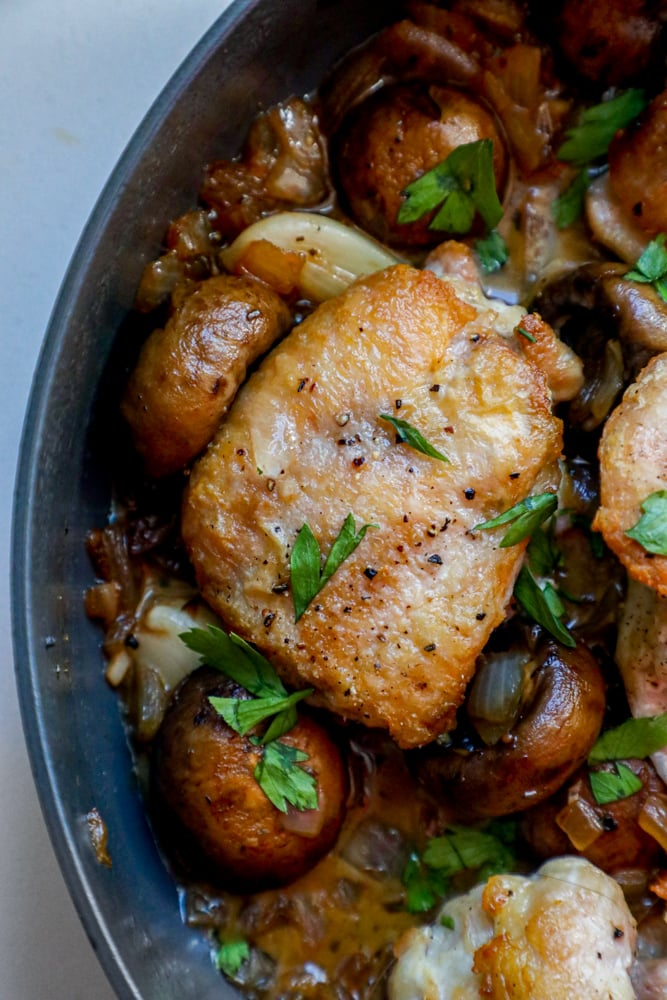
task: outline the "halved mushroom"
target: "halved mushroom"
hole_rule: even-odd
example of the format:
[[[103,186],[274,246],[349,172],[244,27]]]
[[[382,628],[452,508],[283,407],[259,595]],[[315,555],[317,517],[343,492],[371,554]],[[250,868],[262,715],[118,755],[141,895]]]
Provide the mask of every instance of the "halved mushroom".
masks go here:
[[[121,409],[131,429],[136,450],[142,455],[149,474],[158,477],[176,472],[197,456],[209,442],[243,380],[248,367],[286,331],[291,321],[290,311],[280,297],[264,284],[246,277],[220,275],[202,282],[174,311],[164,328],[153,331],[144,345],[127,386]]]
[[[433,748],[422,752],[416,762],[417,774],[423,783],[444,796],[460,817],[467,820],[501,816],[527,809],[551,796],[585,760],[599,733],[605,709],[605,685],[601,670],[594,655],[582,643],[571,651],[549,640],[529,663],[527,679],[524,683],[523,705],[518,722],[506,736],[494,745],[472,751]]]
[[[534,307],[584,361],[584,387],[569,407],[569,422],[589,432],[604,421],[625,387],[653,355],[667,350],[667,305],[649,284],[641,284],[626,279],[627,265],[617,262],[589,263],[564,274],[545,287],[535,301]]]

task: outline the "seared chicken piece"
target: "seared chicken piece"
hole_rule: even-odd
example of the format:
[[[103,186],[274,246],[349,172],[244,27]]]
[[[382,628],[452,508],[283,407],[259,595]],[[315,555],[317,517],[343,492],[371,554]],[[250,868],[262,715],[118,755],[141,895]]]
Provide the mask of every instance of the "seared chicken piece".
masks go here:
[[[601,504],[592,526],[601,532],[607,545],[614,551],[626,568],[630,576],[654,589],[661,595],[667,595],[667,557],[647,551],[640,543],[626,535],[627,530],[635,526],[641,516],[641,505],[654,492],[667,489],[667,352],[654,357],[640,373],[606,423],[599,448],[601,487]]]
[[[546,862],[534,876],[498,875],[461,897],[446,902],[435,925],[412,929],[401,938],[396,947],[398,961],[389,983],[389,1000],[574,1000],[635,1000],[629,975],[636,939],[635,924],[618,883],[582,858],[566,857]]]
[[[493,629],[503,620],[525,544],[500,549],[501,530],[474,532],[474,527],[530,495],[557,488],[561,432],[542,373],[493,332],[494,312],[487,307],[480,311],[462,300],[449,282],[400,264],[359,281],[338,297],[323,304],[271,353],[241,391],[215,439],[194,470],[185,499],[182,527],[202,592],[230,628],[258,645],[289,685],[315,687],[317,703],[369,726],[387,728],[403,748],[424,744],[452,726],[477,657]],[[326,556],[350,512],[359,526],[373,525],[296,622],[290,589],[290,554],[299,530],[307,523]],[[430,457],[402,442],[382,413],[407,421],[449,460]]]

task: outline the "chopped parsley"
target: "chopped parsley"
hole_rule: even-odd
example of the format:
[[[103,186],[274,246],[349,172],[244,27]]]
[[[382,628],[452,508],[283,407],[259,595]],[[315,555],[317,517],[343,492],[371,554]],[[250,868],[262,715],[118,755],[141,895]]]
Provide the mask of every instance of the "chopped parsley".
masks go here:
[[[415,450],[420,452],[425,455],[449,463],[449,459],[437,449],[412,425],[408,421],[394,417],[388,414],[380,413],[380,419],[387,421],[394,427],[399,442],[407,444]]]
[[[265,746],[262,758],[256,768],[255,777],[272,804],[281,812],[287,813],[289,804],[302,811],[318,808],[317,786],[314,777],[298,765],[309,759],[306,753],[288,744],[275,740]]]
[[[662,299],[667,302],[667,250],[665,246],[667,234],[661,233],[648,244],[636,263],[634,268],[624,275],[626,279],[638,282],[651,284]]]
[[[356,532],[354,516],[350,513],[346,518],[342,527],[322,567],[320,547],[309,525],[305,522],[299,531],[292,550],[290,562],[291,578],[291,587],[295,611],[295,621],[298,622],[308,606],[344,561],[359,545],[369,528],[377,528],[378,524],[365,524]]]
[[[645,93],[640,89],[630,89],[621,93],[616,97],[586,109],[582,113],[577,124],[566,131],[565,140],[559,148],[556,155],[559,160],[571,163],[575,166],[582,167],[606,156],[611,142],[618,130],[624,128],[638,116],[648,103]]]
[[[609,772],[603,771],[590,771],[589,779],[594,799],[598,805],[606,805],[629,797],[639,791],[643,786],[642,782],[626,764],[616,763],[614,771]]]
[[[449,879],[442,873],[426,865],[421,859],[417,851],[412,851],[409,857],[402,874],[402,880],[405,890],[405,906],[409,913],[423,913],[432,909],[447,893],[450,887]]]
[[[561,620],[563,612],[563,606],[554,587],[549,582],[542,589],[527,565],[523,565],[514,586],[514,596],[525,613],[563,645],[572,648],[576,646],[576,641],[571,633]]]
[[[403,881],[406,891],[406,908],[413,913],[426,912],[451,890],[451,877],[466,871],[475,871],[479,881],[484,881],[492,875],[511,870],[516,864],[514,845],[517,834],[517,824],[513,821],[496,820],[481,828],[451,824],[441,836],[431,839],[427,844],[421,857],[416,852],[412,852],[403,873]]]
[[[667,712],[657,716],[640,718],[630,718],[620,725],[602,734],[593,747],[588,757],[588,764],[636,758],[643,759],[658,751],[667,747]]]
[[[448,157],[408,186],[404,191],[405,199],[398,212],[397,221],[402,224],[416,221],[437,209],[436,214],[429,224],[430,229],[462,234],[469,232],[476,215],[480,215],[489,230],[493,230],[502,216],[502,207],[496,190],[493,163],[493,141],[488,138],[460,145],[451,152]]]
[[[586,195],[591,181],[591,172],[586,169],[582,169],[577,172],[573,180],[565,190],[560,193],[554,201],[551,208],[552,216],[557,227],[562,230],[570,226],[580,218],[583,213]]]
[[[233,977],[238,973],[241,967],[250,957],[250,948],[247,941],[240,939],[222,943],[216,953],[215,958],[216,967],[228,977]]]
[[[627,530],[625,534],[639,543],[646,551],[660,555],[667,555],[667,490],[660,490],[649,495],[641,505],[642,515],[633,527]]]
[[[548,492],[539,495],[527,497],[496,517],[475,526],[473,530],[487,530],[506,525],[511,525],[500,542],[500,547],[510,547],[531,536],[536,529],[556,511],[558,501],[556,494]]]
[[[201,655],[202,661],[224,674],[256,697],[252,699],[209,697],[211,705],[234,731],[242,735],[272,716],[272,721],[262,737],[252,737],[251,742],[262,748],[262,756],[254,771],[254,777],[272,804],[285,813],[289,804],[300,810],[317,808],[318,800],[316,779],[299,764],[308,759],[306,754],[287,744],[280,742],[279,738],[292,729],[297,721],[296,704],[312,693],[312,688],[289,694],[267,659],[238,635],[210,625],[206,629],[194,628],[179,636],[186,646]]]
[[[582,214],[586,192],[592,178],[604,167],[590,165],[607,158],[609,146],[617,131],[625,127],[638,116],[648,103],[643,90],[629,89],[610,100],[591,107],[583,111],[577,124],[566,131],[564,140],[556,154],[558,159],[571,164],[579,169],[571,183],[555,200],[552,207],[552,216],[559,229],[563,229],[574,223]]]
[[[492,229],[484,238],[477,240],[475,247],[482,270],[487,274],[493,273],[501,269],[505,264],[509,258],[509,250],[504,239],[496,229]]]

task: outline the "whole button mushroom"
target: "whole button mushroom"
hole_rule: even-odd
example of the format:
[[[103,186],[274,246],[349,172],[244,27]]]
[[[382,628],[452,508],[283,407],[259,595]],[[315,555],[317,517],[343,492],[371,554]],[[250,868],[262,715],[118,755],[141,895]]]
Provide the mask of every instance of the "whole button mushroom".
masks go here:
[[[262,757],[262,747],[231,729],[209,701],[210,697],[248,698],[247,693],[215,670],[203,666],[185,679],[177,689],[155,741],[152,762],[152,782],[159,825],[166,839],[172,841],[193,871],[229,888],[260,889],[289,883],[310,869],[334,844],[343,821],[348,786],[346,769],[336,744],[318,722],[301,710],[297,724],[280,740],[308,755],[302,766],[317,780],[317,809],[280,811],[269,799],[253,774]]]

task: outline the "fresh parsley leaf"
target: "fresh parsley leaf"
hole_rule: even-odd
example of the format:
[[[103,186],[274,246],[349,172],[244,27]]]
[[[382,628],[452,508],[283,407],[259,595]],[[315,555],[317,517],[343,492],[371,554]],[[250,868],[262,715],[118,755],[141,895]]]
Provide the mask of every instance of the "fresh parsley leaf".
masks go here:
[[[377,528],[378,524],[364,524],[357,533],[353,516],[350,512],[346,518],[338,536],[335,540],[322,568],[320,546],[307,522],[301,527],[292,549],[290,564],[291,574],[291,587],[295,610],[295,622],[299,620],[310,603],[344,561],[359,545],[369,528]]]
[[[522,326],[518,326],[516,329],[517,334],[521,335],[527,340],[532,343],[536,343],[536,338],[528,331]]]
[[[416,851],[412,851],[409,857],[402,874],[402,882],[406,891],[406,909],[411,913],[423,913],[433,908],[436,904],[450,889],[449,880],[443,873],[433,869],[424,864]]]
[[[265,719],[286,712],[299,702],[313,693],[313,688],[301,690],[282,698],[272,696],[249,699],[229,698],[210,696],[209,700],[214,709],[223,717],[226,723],[240,735],[244,735]],[[275,737],[271,737],[262,741],[268,742]],[[278,735],[283,735],[284,730]]]
[[[604,805],[627,798],[640,790],[643,786],[642,782],[626,764],[617,763],[613,772],[597,771],[588,773],[594,799],[598,805]]]
[[[408,186],[404,191],[405,199],[398,212],[397,221],[401,223],[413,222],[436,209],[437,213],[430,223],[428,228],[462,234],[469,232],[477,212],[491,231],[502,217],[502,208],[496,190],[493,163],[493,140],[483,139],[457,146],[447,158]]]
[[[657,716],[640,718],[630,718],[620,725],[602,734],[593,747],[588,757],[588,764],[634,758],[642,759],[667,747],[667,712]]]
[[[540,526],[532,532],[527,550],[527,560],[531,570],[536,577],[546,577],[551,576],[562,562],[562,554],[552,532]]]
[[[641,505],[642,515],[633,527],[627,530],[625,534],[639,543],[646,551],[660,555],[667,555],[667,490],[659,490],[649,495]]]
[[[504,536],[500,543],[500,547],[510,547],[531,536],[537,527],[554,513],[557,507],[557,495],[553,493],[546,493],[527,497],[496,517],[475,526],[473,530],[488,530],[508,524],[512,525]]]
[[[475,245],[481,268],[485,273],[490,274],[500,270],[505,264],[509,258],[509,250],[505,241],[498,231],[493,229],[484,238],[477,240]]]
[[[667,273],[667,251],[665,247],[666,233],[661,233],[648,244],[636,263],[636,270],[630,271],[625,276],[641,282],[652,282],[660,278]]]
[[[449,459],[442,453],[427,441],[419,431],[407,421],[392,416],[388,414],[381,413],[379,418],[390,423],[396,431],[399,442],[408,444],[411,447],[427,456],[449,463]]]
[[[514,587],[514,595],[524,612],[565,646],[572,648],[576,646],[576,641],[570,632],[553,610],[553,594],[557,593],[551,586],[549,591],[543,591],[526,565],[521,568]]]
[[[254,695],[261,697],[285,697],[287,692],[268,660],[239,636],[234,633],[226,633],[218,627],[210,625],[206,629],[194,628],[180,635],[181,640],[192,650],[200,654],[203,662],[221,672]]]
[[[556,153],[558,159],[582,167],[598,159],[606,156],[612,139],[618,130],[625,127],[638,116],[648,103],[644,91],[639,89],[629,89],[610,100],[586,109],[581,115],[578,124],[565,132],[565,140]]]
[[[449,877],[468,869],[479,870],[481,878],[487,878],[492,874],[509,870],[517,861],[511,848],[492,832],[458,825],[451,825],[443,835],[430,840],[423,853],[423,863]]]
[[[307,754],[279,740],[276,740],[264,746],[262,758],[255,768],[254,776],[268,798],[279,811],[287,813],[289,803],[299,810],[315,809],[318,805],[317,783],[314,776],[298,765],[309,758]]]
[[[219,948],[215,957],[216,967],[228,977],[232,977],[236,975],[245,961],[250,957],[250,948],[247,941],[239,939],[222,943]]]
[[[662,233],[650,242],[636,263],[635,268],[623,275],[627,279],[642,283],[651,283],[662,300],[667,301],[667,250],[665,246],[667,234]]]
[[[455,923],[454,918],[447,914],[442,914],[440,918],[440,925],[448,929],[453,930],[455,929]]]
[[[590,185],[590,172],[586,169],[581,169],[576,175],[568,187],[558,195],[551,207],[552,218],[560,230],[567,228],[581,217],[584,209],[586,193]]]

